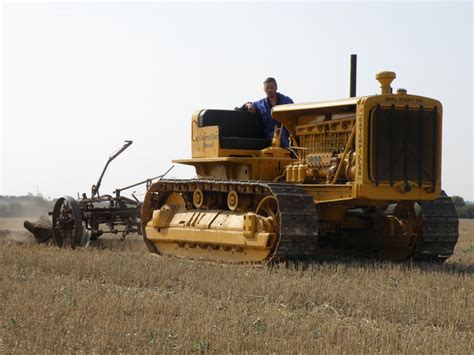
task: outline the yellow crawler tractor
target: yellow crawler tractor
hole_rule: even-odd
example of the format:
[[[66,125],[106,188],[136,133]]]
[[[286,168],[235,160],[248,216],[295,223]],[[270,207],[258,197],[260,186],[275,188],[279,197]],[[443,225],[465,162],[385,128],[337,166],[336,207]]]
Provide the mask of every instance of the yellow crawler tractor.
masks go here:
[[[418,259],[442,262],[452,254],[458,237],[458,218],[452,201],[441,189],[441,167],[442,105],[435,99],[409,94],[403,88],[394,93],[390,85],[395,77],[394,72],[380,72],[376,77],[381,86],[381,94],[324,102],[274,106],[272,116],[290,131],[290,149],[279,147],[281,130],[277,129],[271,142],[264,138],[261,120],[255,114],[236,110],[201,110],[192,115],[192,158],[174,162],[195,166],[198,178],[186,180],[162,180],[152,184],[147,192],[142,210],[142,224],[144,240],[150,252],[181,257],[232,262],[267,263],[277,260],[316,260],[326,254],[368,256],[393,260]]]

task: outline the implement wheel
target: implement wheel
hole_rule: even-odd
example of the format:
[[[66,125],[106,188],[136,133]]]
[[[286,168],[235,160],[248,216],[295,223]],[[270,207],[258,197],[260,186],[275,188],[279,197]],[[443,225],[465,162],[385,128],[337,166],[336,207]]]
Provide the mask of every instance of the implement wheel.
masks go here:
[[[76,200],[69,196],[65,196],[58,199],[54,205],[52,217],[53,237],[55,243],[59,248],[66,247],[75,248],[81,244],[83,234],[82,213]]]

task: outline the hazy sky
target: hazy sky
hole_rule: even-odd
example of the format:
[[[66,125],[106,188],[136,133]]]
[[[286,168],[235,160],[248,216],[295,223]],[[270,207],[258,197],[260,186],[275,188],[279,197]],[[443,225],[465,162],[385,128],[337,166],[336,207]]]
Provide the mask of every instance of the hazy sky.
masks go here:
[[[358,54],[358,96],[380,93],[374,74],[382,70],[394,70],[398,75],[392,86],[406,88],[408,92],[439,99],[444,104],[443,153],[443,188],[448,192],[474,201],[473,146],[473,6],[471,2],[403,2],[399,3],[347,2],[264,3],[260,2],[214,3],[18,3],[2,2],[2,82],[0,194],[17,195],[40,191],[44,196],[56,197],[90,191],[107,159],[127,138],[135,143],[112,163],[103,181],[101,193],[110,193],[115,189],[162,173],[171,166],[171,159],[191,157],[190,124],[192,112],[202,108],[233,108],[247,101],[263,98],[261,81],[270,75],[277,78],[280,91],[299,103],[344,98],[349,95],[349,58],[352,53]],[[184,166],[176,166],[169,177],[194,177],[194,169]]]

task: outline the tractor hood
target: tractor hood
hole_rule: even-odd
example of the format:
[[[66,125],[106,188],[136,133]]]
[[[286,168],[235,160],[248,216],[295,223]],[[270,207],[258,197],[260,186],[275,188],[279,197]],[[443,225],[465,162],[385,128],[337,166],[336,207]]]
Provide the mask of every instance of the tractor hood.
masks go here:
[[[280,105],[276,106],[272,109],[272,117],[283,124],[292,132],[294,132],[297,118],[303,116],[326,114],[334,112],[355,111],[355,107],[361,97],[354,97],[345,99],[320,102],[293,104]]]

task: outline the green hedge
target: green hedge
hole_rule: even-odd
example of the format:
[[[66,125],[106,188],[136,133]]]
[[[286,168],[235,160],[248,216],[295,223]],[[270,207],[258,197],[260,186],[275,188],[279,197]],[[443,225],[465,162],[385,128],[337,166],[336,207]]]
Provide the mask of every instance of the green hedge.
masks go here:
[[[46,215],[48,212],[52,210],[55,201],[47,199],[40,195],[35,196],[35,195],[30,194],[25,196],[0,196],[0,217],[34,217],[42,215]]]
[[[458,213],[459,217],[462,218],[474,219],[474,205],[464,205],[466,206],[456,208]]]

